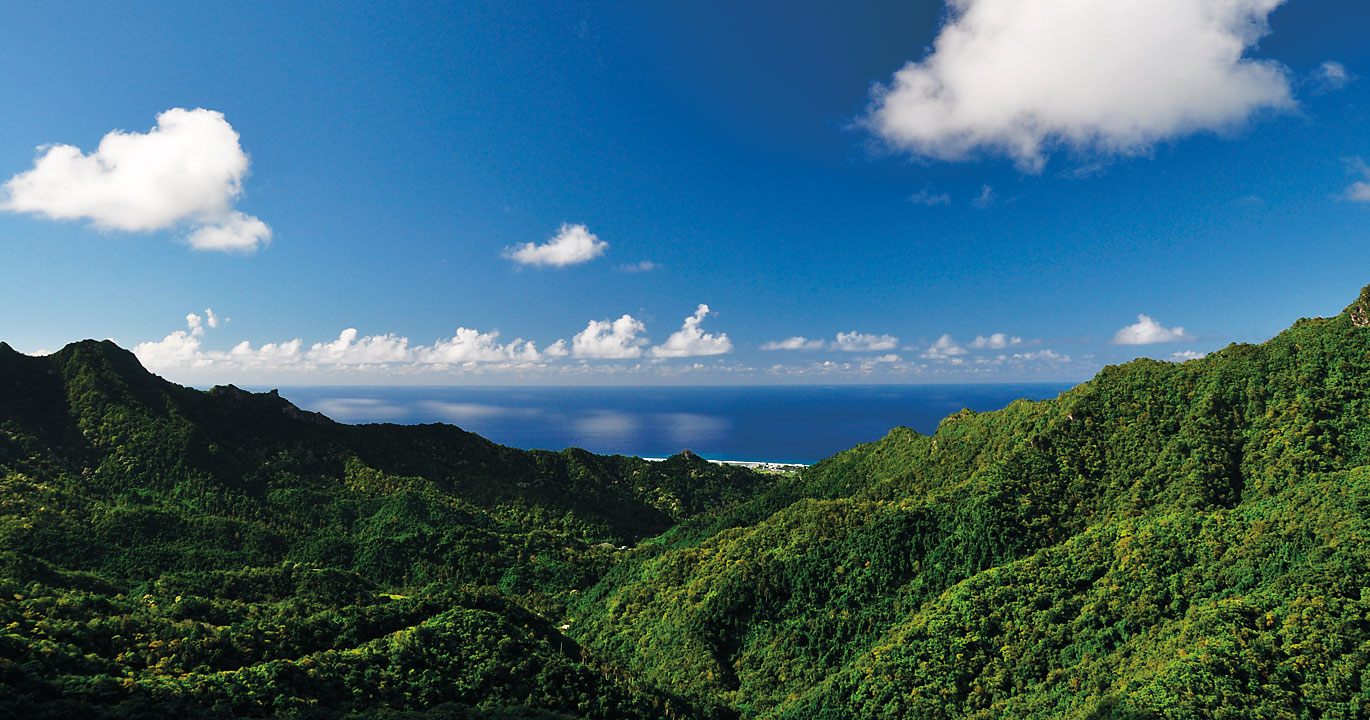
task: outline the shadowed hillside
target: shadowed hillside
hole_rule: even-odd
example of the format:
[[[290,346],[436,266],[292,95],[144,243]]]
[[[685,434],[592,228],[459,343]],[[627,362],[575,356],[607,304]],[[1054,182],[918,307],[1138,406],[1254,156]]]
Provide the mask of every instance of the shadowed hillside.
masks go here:
[[[227,385],[205,393],[166,382],[144,371],[133,355],[108,342],[85,341],[46,357],[28,357],[0,344],[0,585],[0,625],[9,624],[0,640],[0,706],[26,717],[45,712],[62,718],[88,705],[112,713],[263,715],[326,706],[333,715],[354,708],[422,709],[449,702],[454,718],[472,707],[525,706],[605,718],[696,711],[663,691],[630,687],[598,667],[552,625],[567,598],[596,581],[624,547],[691,517],[725,509],[771,483],[768,476],[682,454],[659,463],[571,450],[556,453],[505,448],[451,426],[342,425],[300,410],[275,394],[252,394]]]

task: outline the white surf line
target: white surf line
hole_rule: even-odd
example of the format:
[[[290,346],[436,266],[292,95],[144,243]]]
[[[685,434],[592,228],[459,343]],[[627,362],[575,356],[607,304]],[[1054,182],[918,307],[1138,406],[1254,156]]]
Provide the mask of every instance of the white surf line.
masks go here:
[[[788,463],[765,461],[741,461],[713,460],[705,459],[709,463],[725,465],[734,465],[752,468],[761,467],[792,468],[801,468],[808,467],[810,464],[794,463]],[[642,457],[641,460],[652,462],[661,462],[668,458],[656,457]]]

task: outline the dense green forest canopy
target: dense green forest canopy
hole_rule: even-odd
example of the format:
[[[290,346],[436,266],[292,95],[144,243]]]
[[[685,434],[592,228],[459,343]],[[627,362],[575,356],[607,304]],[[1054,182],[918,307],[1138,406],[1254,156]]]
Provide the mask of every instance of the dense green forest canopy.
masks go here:
[[[91,717],[926,718],[1362,718],[1370,712],[1370,293],[1333,318],[1305,319],[1263,345],[1239,344],[1183,364],[1141,360],[1113,367],[1053,400],[952,415],[929,437],[903,428],[790,476],[764,475],[682,454],[660,463],[571,451],[511,450],[449,426],[340,425],[270,394],[185,389],[147,374],[132,355],[108,343],[80,342],[48,357],[28,357],[0,347],[0,717]]]

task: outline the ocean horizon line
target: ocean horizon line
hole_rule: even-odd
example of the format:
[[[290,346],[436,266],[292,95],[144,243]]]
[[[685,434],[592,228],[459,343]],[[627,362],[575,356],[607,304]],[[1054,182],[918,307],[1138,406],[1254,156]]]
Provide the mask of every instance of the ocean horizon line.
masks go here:
[[[499,388],[375,386],[299,386],[278,388],[281,395],[304,410],[315,411],[342,423],[450,424],[510,447],[558,451],[576,446],[595,453],[644,457],[667,457],[688,448],[705,458],[722,461],[811,464],[850,447],[884,437],[893,427],[904,426],[929,435],[943,418],[966,408],[978,411],[997,410],[1018,399],[1051,399],[1074,385],[1045,383],[999,383],[993,384],[873,385],[661,386],[566,386]]]

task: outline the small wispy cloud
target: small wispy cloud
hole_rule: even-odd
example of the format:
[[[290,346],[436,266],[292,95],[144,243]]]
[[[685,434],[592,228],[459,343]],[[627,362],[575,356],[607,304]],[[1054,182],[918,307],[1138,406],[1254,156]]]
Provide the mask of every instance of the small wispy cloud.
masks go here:
[[[898,337],[886,334],[880,334],[862,333],[854,330],[846,333],[838,333],[832,345],[834,349],[849,352],[863,352],[892,350],[899,347]]]
[[[650,272],[660,269],[662,266],[658,263],[649,260],[645,260],[635,263],[622,264],[615,266],[614,270],[621,272],[633,274]]]
[[[989,336],[977,336],[968,346],[973,349],[1002,349],[1008,347],[1023,344],[1022,337],[1010,336],[1004,333],[994,333]]]
[[[951,196],[947,193],[933,193],[930,188],[925,188],[907,198],[908,202],[928,206],[946,206],[951,204]]]
[[[920,357],[927,359],[943,360],[966,354],[967,350],[963,347],[949,334],[944,334],[923,352]]]
[[[1311,79],[1315,92],[1322,93],[1332,92],[1342,89],[1356,79],[1341,62],[1329,60],[1322,63],[1311,75]]]
[[[1361,179],[1354,182],[1346,189],[1343,195],[1344,199],[1354,202],[1370,203],[1370,166],[1360,157],[1347,160],[1348,171],[1355,175],[1358,175]]]
[[[826,346],[825,340],[819,339],[810,340],[802,336],[795,336],[778,341],[770,341],[760,346],[761,350],[771,351],[782,350],[800,350],[805,351],[820,350]]]
[[[895,366],[903,363],[902,357],[896,354],[890,353],[881,355],[858,358],[857,363],[860,372],[864,373],[868,373],[882,366]]]
[[[992,186],[986,184],[982,186],[981,192],[976,198],[971,201],[973,206],[979,209],[987,209],[997,204],[998,198]]]
[[[1063,363],[1071,361],[1070,355],[1058,353],[1050,349],[1044,349],[1042,350],[1024,353],[1016,353],[1011,356],[1013,360],[1036,361],[1059,363]]]
[[[1190,360],[1199,359],[1205,357],[1207,353],[1199,352],[1191,350],[1173,352],[1169,359],[1173,362],[1184,362]]]

